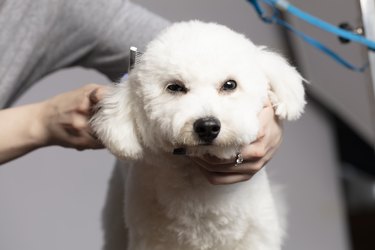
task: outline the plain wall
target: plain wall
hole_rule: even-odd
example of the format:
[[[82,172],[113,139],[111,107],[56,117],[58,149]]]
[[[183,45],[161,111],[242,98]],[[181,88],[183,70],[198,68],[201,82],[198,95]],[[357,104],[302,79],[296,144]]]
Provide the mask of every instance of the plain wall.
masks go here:
[[[52,147],[38,150],[26,156],[0,167],[0,249],[13,250],[33,250],[100,249],[103,241],[100,218],[107,188],[107,182],[111,174],[114,158],[104,150],[79,152],[71,149]],[[273,180],[283,186],[289,211],[288,222],[289,222],[288,237],[284,249],[293,250],[342,250],[349,249],[346,229],[345,214],[340,187],[337,161],[331,127],[328,119],[314,104],[309,104],[303,117],[298,121],[285,124],[284,142],[276,155],[267,167]],[[142,4],[171,20],[184,20],[197,18],[207,21],[215,21],[229,26],[240,32],[247,34],[256,44],[264,44],[283,52],[284,46],[276,27],[266,25],[260,22],[246,1],[238,0],[226,1],[220,0],[187,1],[177,0],[173,1],[161,0],[154,1],[138,0]],[[18,105],[44,99],[57,93],[69,90],[88,82],[109,82],[96,72],[79,69],[71,69],[56,73],[44,79],[19,100]]]

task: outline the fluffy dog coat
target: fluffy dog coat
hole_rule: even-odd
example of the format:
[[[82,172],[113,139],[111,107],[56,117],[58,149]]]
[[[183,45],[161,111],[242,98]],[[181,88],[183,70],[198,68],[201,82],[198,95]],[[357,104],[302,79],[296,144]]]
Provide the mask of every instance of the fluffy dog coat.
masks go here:
[[[281,56],[262,47],[255,46],[250,40],[222,25],[192,21],[175,24],[165,30],[148,45],[145,52],[129,75],[128,79],[114,87],[102,102],[92,121],[93,129],[111,152],[124,161],[124,167],[128,171],[125,190],[125,224],[129,231],[129,250],[274,250],[281,249],[283,231],[265,170],[259,171],[250,181],[224,186],[210,185],[188,157],[171,154],[175,148],[185,148],[189,154],[200,156],[208,154],[222,158],[234,158],[239,149],[255,140],[259,127],[257,115],[262,108],[267,97],[271,98],[276,114],[282,119],[297,119],[302,112],[305,104],[302,77]],[[195,127],[196,121],[207,118],[213,119],[219,124],[214,137],[207,140],[199,135]]]

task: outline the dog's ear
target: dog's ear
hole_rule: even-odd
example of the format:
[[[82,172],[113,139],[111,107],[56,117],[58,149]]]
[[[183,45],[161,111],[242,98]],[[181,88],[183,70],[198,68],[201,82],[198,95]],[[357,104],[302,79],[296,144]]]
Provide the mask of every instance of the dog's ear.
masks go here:
[[[305,94],[303,84],[304,79],[297,71],[294,67],[293,67],[280,55],[274,52],[268,51],[264,48],[259,48],[260,58],[260,64],[268,79],[270,86],[269,97],[275,109],[275,113],[282,119],[294,120],[299,118],[303,112],[305,104]]]
[[[131,97],[129,85],[125,82],[110,88],[110,90],[106,96],[98,103],[97,111],[91,119],[90,123],[95,134],[112,153],[121,159],[139,159],[142,155],[142,148],[136,130],[134,116],[132,111],[133,95]]]

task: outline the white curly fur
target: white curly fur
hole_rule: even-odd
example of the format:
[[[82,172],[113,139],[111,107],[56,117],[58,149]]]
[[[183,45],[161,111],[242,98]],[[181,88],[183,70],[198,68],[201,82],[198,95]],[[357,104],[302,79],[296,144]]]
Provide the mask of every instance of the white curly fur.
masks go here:
[[[262,47],[255,46],[250,40],[222,25],[197,21],[176,23],[165,30],[148,45],[140,61],[129,75],[129,79],[114,87],[100,104],[100,108],[92,120],[93,129],[112,153],[124,160],[124,166],[128,171],[125,196],[125,223],[129,231],[129,250],[274,250],[281,249],[283,230],[265,170],[261,170],[250,181],[224,186],[210,185],[187,157],[172,155],[173,149],[183,147],[191,154],[197,155],[210,154],[222,158],[233,158],[239,148],[255,140],[259,128],[257,116],[268,95],[272,100],[278,116],[283,119],[297,119],[302,112],[305,104],[302,77],[281,56]],[[220,133],[210,145],[203,145],[193,130],[194,121],[203,117],[216,117],[221,123]],[[167,86],[172,83],[183,85],[188,91],[173,93],[167,90]],[[223,91],[222,86],[226,80],[235,80],[238,85],[234,91]]]

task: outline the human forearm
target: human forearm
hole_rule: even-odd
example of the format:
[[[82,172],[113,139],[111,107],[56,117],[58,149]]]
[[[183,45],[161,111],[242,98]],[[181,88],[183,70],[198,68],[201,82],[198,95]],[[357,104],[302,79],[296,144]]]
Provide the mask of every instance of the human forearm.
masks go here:
[[[93,84],[89,84],[78,89],[55,96],[45,101],[39,103],[27,105],[0,111],[0,164],[4,163],[21,156],[37,148],[50,145],[57,145],[81,150],[88,149],[103,148],[102,144],[93,136],[88,122],[91,116],[93,106],[101,99],[105,92],[105,87]]]
[[[2,110],[0,112],[0,164],[2,164],[25,154],[37,148],[41,147],[46,143],[42,133],[41,132],[41,124],[40,120],[42,116],[41,114],[45,104],[43,103],[38,103]]]

